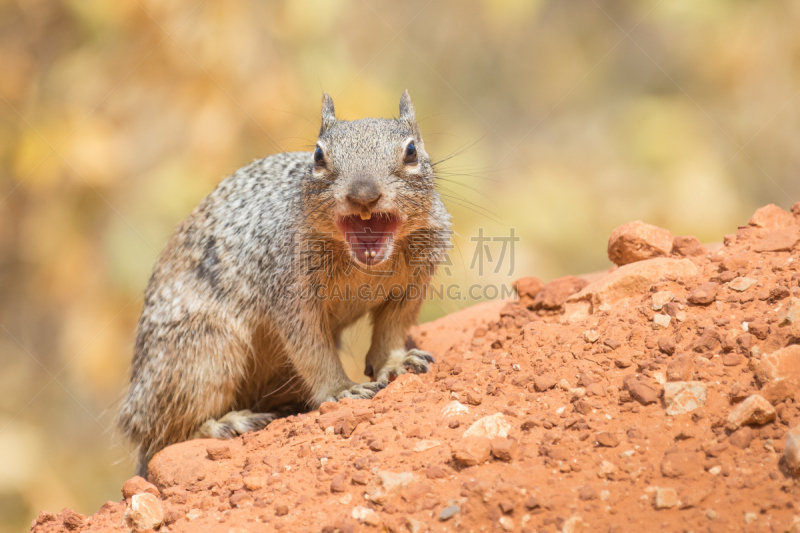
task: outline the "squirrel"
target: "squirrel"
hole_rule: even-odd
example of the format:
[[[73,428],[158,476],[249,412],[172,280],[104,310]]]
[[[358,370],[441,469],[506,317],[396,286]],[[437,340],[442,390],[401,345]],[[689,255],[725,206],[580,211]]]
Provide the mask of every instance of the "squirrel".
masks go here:
[[[434,360],[431,354],[406,345],[407,331],[416,321],[427,286],[446,253],[450,236],[450,216],[436,190],[433,166],[425,148],[408,90],[401,96],[398,119],[337,120],[332,99],[324,93],[319,136],[313,152],[283,153],[256,160],[223,180],[176,228],[162,253],[147,286],[136,336],[129,388],[118,413],[118,426],[139,448],[138,473],[146,478],[149,460],[165,446],[193,438],[229,438],[260,429],[283,414],[317,409],[323,402],[345,398],[370,399],[400,373],[426,373]],[[343,329],[368,314],[374,327],[364,369],[371,382],[357,383],[347,377],[336,353]]]

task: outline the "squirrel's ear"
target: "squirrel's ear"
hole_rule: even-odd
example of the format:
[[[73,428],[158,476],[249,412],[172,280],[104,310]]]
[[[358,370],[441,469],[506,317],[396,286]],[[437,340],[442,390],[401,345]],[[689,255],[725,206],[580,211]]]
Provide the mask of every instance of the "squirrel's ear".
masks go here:
[[[327,130],[336,122],[334,106],[333,100],[331,98],[327,93],[323,93],[321,116],[322,118],[321,123],[320,134],[324,133]]]
[[[408,90],[406,89],[403,93],[401,97],[399,106],[400,114],[400,119],[408,121],[412,123],[416,122],[414,105],[413,104]]]

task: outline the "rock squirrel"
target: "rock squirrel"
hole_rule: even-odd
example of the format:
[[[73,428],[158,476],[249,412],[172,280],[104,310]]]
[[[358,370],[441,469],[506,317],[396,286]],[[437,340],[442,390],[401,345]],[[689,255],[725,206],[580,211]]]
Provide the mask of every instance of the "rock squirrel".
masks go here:
[[[125,435],[139,445],[139,473],[146,476],[148,462],[157,451],[172,443],[199,437],[229,438],[264,427],[282,412],[314,409],[324,402],[347,398],[371,398],[399,373],[426,372],[433,359],[429,353],[405,346],[408,328],[415,323],[426,287],[448,248],[450,217],[435,189],[434,171],[422,139],[411,99],[406,90],[401,97],[399,119],[336,120],[332,98],[323,96],[321,129],[314,152],[283,153],[257,160],[222,181],[177,228],[167,244],[148,283],[135,344],[129,388],[117,420]],[[373,332],[364,373],[375,381],[359,384],[347,378],[336,353],[342,330],[366,314],[372,318]]]

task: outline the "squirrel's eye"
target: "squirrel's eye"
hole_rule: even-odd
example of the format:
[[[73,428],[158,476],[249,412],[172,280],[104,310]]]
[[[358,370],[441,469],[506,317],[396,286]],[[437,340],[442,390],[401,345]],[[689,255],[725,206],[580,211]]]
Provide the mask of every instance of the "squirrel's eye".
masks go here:
[[[314,152],[314,161],[316,165],[323,166],[324,164],[324,156],[321,147],[317,145]]]
[[[417,153],[416,148],[413,142],[410,142],[407,146],[405,152],[405,160],[406,164],[412,164],[416,162],[417,158]]]

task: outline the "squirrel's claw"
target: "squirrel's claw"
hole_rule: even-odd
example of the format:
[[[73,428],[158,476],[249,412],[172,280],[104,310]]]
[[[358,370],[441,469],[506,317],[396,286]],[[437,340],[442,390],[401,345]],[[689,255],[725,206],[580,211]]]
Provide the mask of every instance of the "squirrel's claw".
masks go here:
[[[249,410],[230,411],[219,419],[209,419],[195,431],[191,438],[206,438],[229,439],[234,438],[242,434],[262,429],[279,416],[274,413],[254,413]]]
[[[406,352],[395,360],[384,366],[379,372],[377,381],[387,383],[392,381],[402,374],[411,372],[417,374],[428,373],[430,364],[435,363],[435,360],[430,353],[417,349],[411,349]]]
[[[350,387],[327,399],[326,401],[337,401],[344,398],[357,399],[371,399],[381,390],[386,387],[387,383],[375,382],[367,382],[365,383],[355,383]]]

